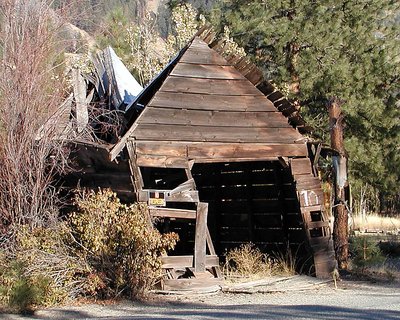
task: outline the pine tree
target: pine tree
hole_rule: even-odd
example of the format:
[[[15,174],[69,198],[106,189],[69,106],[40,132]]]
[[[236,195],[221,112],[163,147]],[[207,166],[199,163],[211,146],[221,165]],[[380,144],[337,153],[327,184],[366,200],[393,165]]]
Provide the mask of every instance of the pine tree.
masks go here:
[[[400,89],[399,72],[400,60],[398,50],[400,44],[399,1],[383,0],[349,1],[341,0],[311,1],[307,0],[257,1],[232,0],[223,2],[214,12],[212,18],[215,24],[222,32],[224,26],[229,26],[235,39],[264,71],[267,79],[271,79],[301,107],[301,112],[315,129],[314,133],[324,141],[329,142],[328,114],[326,107],[329,100],[335,96],[345,102],[342,107],[345,114],[345,142],[349,157],[350,174],[355,196],[360,187],[366,184],[379,191],[381,200],[399,195],[400,160],[398,149],[400,138],[400,125],[399,98]]]
[[[232,35],[264,70],[267,78],[274,80],[301,109],[302,113],[315,129],[315,134],[323,140],[328,141],[329,125],[327,108],[332,109],[331,101],[340,101],[345,115],[345,144],[338,151],[344,160],[349,152],[349,168],[356,187],[367,184],[378,190],[381,196],[396,195],[400,191],[398,185],[400,175],[398,150],[400,122],[400,115],[397,98],[400,94],[398,45],[400,28],[395,19],[400,7],[397,1],[385,0],[375,0],[355,1],[339,0],[311,1],[307,0],[257,1],[234,0],[224,2],[214,14],[214,19],[219,21],[220,29],[228,25],[232,31]],[[347,218],[342,187],[336,192],[336,200],[340,209],[335,210],[334,240],[339,267],[346,268],[348,247]]]

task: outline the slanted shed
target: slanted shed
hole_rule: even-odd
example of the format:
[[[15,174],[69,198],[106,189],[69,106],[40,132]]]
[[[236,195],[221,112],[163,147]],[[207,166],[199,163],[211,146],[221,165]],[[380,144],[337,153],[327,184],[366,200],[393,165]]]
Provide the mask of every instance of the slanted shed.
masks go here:
[[[189,160],[197,162],[209,162],[249,160],[263,160],[281,156],[307,156],[307,149],[304,137],[288,123],[288,119],[274,107],[273,103],[237,70],[199,38],[196,37],[128,132],[129,138],[135,140],[138,166],[180,167]]]
[[[217,254],[243,242],[252,241],[264,249],[281,248],[286,245],[303,246],[305,254],[313,255],[316,276],[328,277],[333,270],[335,264],[328,220],[323,208],[323,196],[319,179],[315,177],[306,138],[299,130],[305,132],[307,127],[293,106],[267,82],[263,80],[255,66],[246,61],[231,57],[228,61],[207,44],[207,33],[203,38],[195,37],[151,84],[140,95],[130,110],[137,110],[137,116],[123,137],[110,152],[111,159],[124,158],[122,151],[126,148],[137,200],[149,202],[151,216],[164,218],[164,228],[180,230],[181,242],[177,249],[186,255],[163,257],[167,277],[164,281],[164,289],[171,289],[191,286],[209,281],[206,270],[216,279],[220,278]],[[178,279],[181,270],[187,268],[193,273],[194,279]]]

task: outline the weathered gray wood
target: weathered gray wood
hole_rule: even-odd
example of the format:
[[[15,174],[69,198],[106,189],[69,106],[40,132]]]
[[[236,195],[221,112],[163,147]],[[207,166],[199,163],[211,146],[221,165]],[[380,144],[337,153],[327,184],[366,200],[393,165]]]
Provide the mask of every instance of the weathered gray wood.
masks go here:
[[[175,188],[176,189],[171,190],[169,194],[172,195],[180,193],[189,191],[193,191],[196,190],[195,185],[194,179],[193,178],[186,181]]]
[[[185,191],[177,193],[170,195],[166,194],[166,199],[165,197],[166,202],[191,202],[195,203],[199,202],[199,198],[198,191]],[[143,190],[139,192],[138,193],[138,198],[140,202],[148,202],[149,198],[148,192],[152,190],[146,189]],[[160,191],[164,191],[168,192],[170,190],[158,190]]]
[[[245,79],[245,77],[238,71],[234,68],[230,66],[210,65],[192,64],[181,62],[176,65],[170,75],[177,76],[213,79],[226,79],[230,80],[239,79]]]
[[[89,119],[88,110],[86,100],[86,84],[84,79],[81,74],[79,69],[73,69],[72,75],[73,87],[75,102],[76,119],[77,125],[77,130],[80,134],[86,127],[88,123]]]
[[[238,96],[228,91],[223,95],[199,94],[194,93],[172,92],[166,92],[158,91],[150,102],[149,106],[183,109],[203,110],[220,111],[269,111],[276,112],[277,110],[272,103],[264,96],[256,95]]]
[[[150,215],[154,217],[172,218],[185,219],[196,219],[196,211],[194,210],[177,209],[169,208],[150,208]]]
[[[133,141],[128,141],[127,145],[127,148],[129,156],[129,161],[131,172],[133,176],[133,181],[135,188],[135,192],[137,193],[143,190],[144,184],[142,176],[139,168],[136,162],[135,146]]]
[[[160,141],[164,140],[171,141],[220,142],[253,142],[276,143],[291,143],[300,142],[303,138],[294,128],[258,128],[236,127],[202,126],[168,125],[159,125],[155,126],[150,124],[140,124],[135,130],[134,135],[137,140],[153,140]]]
[[[164,256],[166,257],[161,257],[162,264],[162,268],[166,269],[171,268],[189,268],[194,267],[194,260],[193,256]],[[206,255],[205,260],[206,268],[214,267],[219,266],[219,259],[217,255]]]
[[[239,96],[248,95],[253,96],[257,95],[262,96],[262,93],[250,83],[247,79],[243,80],[208,79],[193,78],[169,76],[161,86],[160,91],[167,92],[197,93],[201,94],[222,95],[234,95]]]
[[[148,167],[173,168],[186,168],[187,166],[187,159],[182,157],[178,157],[151,155],[146,155],[138,154],[137,157],[137,166]]]
[[[254,112],[232,111],[197,110],[179,109],[159,107],[147,107],[145,110],[145,117],[141,118],[139,124],[167,124],[190,125],[237,127],[288,128],[288,121],[279,111],[265,112]]]
[[[206,267],[206,239],[207,223],[208,203],[198,202],[197,213],[195,235],[195,244],[194,263],[194,267],[196,272],[201,272],[205,271]]]
[[[189,279],[168,279],[163,281],[163,290],[176,291],[182,291],[182,290],[201,293],[203,289],[204,290],[208,290],[219,291],[220,289],[219,285],[222,284],[222,279],[212,278],[206,279],[202,279],[191,278]]]
[[[171,194],[173,195],[166,196],[166,201],[175,202],[192,202],[196,203],[199,202],[199,198],[198,191],[182,191],[182,192]]]

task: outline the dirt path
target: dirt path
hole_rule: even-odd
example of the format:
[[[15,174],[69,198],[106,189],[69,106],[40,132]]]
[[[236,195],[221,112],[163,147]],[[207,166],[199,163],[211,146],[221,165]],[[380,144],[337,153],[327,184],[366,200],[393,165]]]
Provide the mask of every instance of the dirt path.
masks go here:
[[[25,319],[114,319],[118,320],[141,319],[329,319],[361,319],[365,320],[376,319],[400,319],[400,284],[373,284],[365,282],[356,282],[344,281],[339,283],[337,290],[331,283],[320,286],[311,286],[300,291],[296,290],[278,291],[270,290],[270,293],[257,293],[251,294],[239,293],[219,293],[211,295],[169,296],[156,296],[150,302],[142,303],[126,301],[111,305],[94,305],[68,306],[60,308],[37,311],[33,317],[24,317],[6,314],[0,315],[0,319],[20,320]]]

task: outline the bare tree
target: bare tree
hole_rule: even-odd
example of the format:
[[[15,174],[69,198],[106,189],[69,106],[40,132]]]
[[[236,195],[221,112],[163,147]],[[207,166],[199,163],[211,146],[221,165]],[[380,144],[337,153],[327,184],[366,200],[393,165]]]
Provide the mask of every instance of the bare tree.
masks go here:
[[[12,235],[14,225],[25,224],[31,227],[44,226],[55,217],[56,191],[52,185],[55,175],[65,168],[66,150],[63,140],[58,139],[60,131],[65,124],[65,114],[57,110],[66,95],[62,78],[62,69],[59,65],[63,46],[57,35],[63,22],[52,9],[48,0],[2,0],[0,6],[0,11],[2,27],[0,37],[1,52],[0,71],[2,75],[0,79],[0,206],[0,234]],[[42,126],[51,117],[51,125]],[[37,138],[40,131],[40,139]]]

